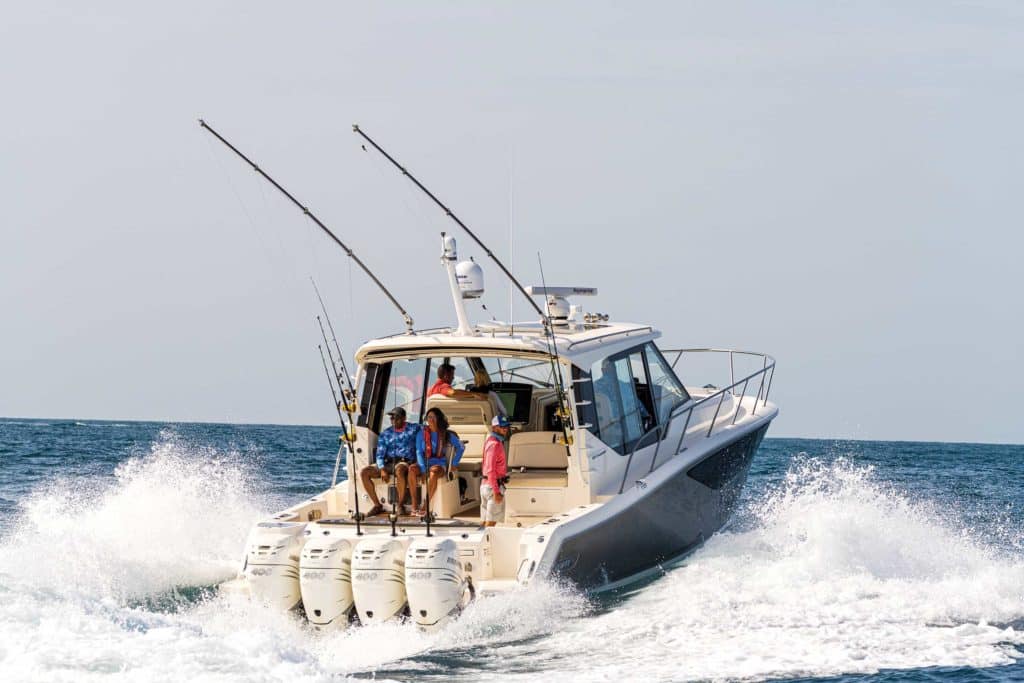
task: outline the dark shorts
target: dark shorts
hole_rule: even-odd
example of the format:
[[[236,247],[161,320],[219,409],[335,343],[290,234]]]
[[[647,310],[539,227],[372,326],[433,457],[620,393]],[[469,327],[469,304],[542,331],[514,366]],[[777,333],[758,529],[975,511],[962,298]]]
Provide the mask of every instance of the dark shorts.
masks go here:
[[[383,468],[378,468],[375,463],[368,466],[371,470],[371,477],[379,477],[382,470],[393,476],[397,465],[404,465],[410,467],[415,467],[417,463],[406,461],[393,461],[385,464]]]

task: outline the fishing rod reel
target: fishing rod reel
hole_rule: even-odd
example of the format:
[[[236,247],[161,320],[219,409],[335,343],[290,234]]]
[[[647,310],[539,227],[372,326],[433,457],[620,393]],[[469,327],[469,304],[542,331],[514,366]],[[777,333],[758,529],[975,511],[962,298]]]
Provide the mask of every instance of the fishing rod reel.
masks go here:
[[[388,487],[388,501],[391,506],[391,512],[387,515],[391,525],[391,533],[392,537],[397,537],[397,532],[396,528],[398,517],[398,507],[401,501],[398,500],[396,474],[391,477]]]

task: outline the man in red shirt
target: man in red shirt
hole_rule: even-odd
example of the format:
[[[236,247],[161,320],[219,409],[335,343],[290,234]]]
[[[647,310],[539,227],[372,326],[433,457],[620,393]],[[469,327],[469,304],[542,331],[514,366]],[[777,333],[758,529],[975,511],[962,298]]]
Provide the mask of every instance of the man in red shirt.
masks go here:
[[[437,376],[437,381],[428,389],[427,397],[439,394],[447,397],[463,399],[488,400],[487,394],[483,394],[459,389],[455,389],[450,385],[454,378],[455,370],[451,364],[443,363],[438,367]]]

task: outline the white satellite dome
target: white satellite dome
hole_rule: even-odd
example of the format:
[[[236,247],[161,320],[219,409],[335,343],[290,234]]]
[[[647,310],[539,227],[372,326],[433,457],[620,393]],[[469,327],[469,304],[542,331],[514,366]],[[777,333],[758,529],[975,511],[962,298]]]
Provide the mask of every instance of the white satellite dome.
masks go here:
[[[457,282],[461,293],[464,299],[473,299],[480,298],[484,292],[484,278],[482,268],[471,259],[466,261],[462,261],[457,264],[455,269]]]

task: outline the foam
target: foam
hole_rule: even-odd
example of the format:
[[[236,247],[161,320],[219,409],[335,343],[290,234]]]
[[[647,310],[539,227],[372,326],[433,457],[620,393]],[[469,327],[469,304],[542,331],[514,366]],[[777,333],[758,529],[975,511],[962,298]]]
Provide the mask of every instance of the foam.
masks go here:
[[[170,432],[165,432],[146,454],[126,460],[117,467],[113,478],[56,480],[28,496],[0,557],[0,573],[29,587],[58,594],[80,593],[85,597],[121,600],[148,596],[182,587],[212,585],[231,576],[241,557],[243,540],[250,524],[264,513],[252,491],[250,474],[240,454],[189,444]]]
[[[459,619],[437,633],[423,634],[408,624],[387,624],[326,634],[313,631],[300,617],[271,610],[230,595],[188,591],[233,577],[249,525],[268,510],[254,490],[245,454],[219,451],[165,433],[146,453],[125,462],[112,478],[49,484],[25,500],[13,534],[0,545],[0,680],[119,680],[320,681],[373,672],[379,680],[442,673],[448,676],[596,680],[764,679],[938,666],[996,666],[1020,659],[1024,645],[1024,563],[1015,543],[994,545],[960,523],[956,514],[878,481],[873,471],[844,461],[798,460],[781,483],[748,507],[741,529],[715,536],[685,564],[602,611],[566,587],[542,585],[473,603]]]
[[[842,460],[830,464],[811,459],[795,463],[783,483],[754,507],[756,522],[752,530],[716,535],[691,560],[608,613],[579,622],[542,644],[546,651],[579,653],[588,665],[573,674],[577,680],[642,679],[647,680],[748,679],[875,672],[879,670],[939,666],[998,666],[1023,658],[1024,632],[1019,621],[1024,615],[1024,562],[976,541],[929,503],[915,502],[905,494],[877,482],[870,468],[860,468]],[[612,642],[621,646],[593,647]]]
[[[34,492],[23,503],[13,532],[0,546],[0,680],[46,680],[278,680],[299,681],[332,680],[354,673],[430,666],[408,661],[425,653],[451,652],[538,637],[588,609],[584,598],[557,586],[543,586],[471,604],[458,621],[439,633],[423,634],[412,625],[393,623],[320,634],[294,613],[282,613],[234,596],[201,591],[198,597],[189,597],[196,587],[212,586],[235,575],[249,526],[268,512],[252,491],[252,476],[243,453],[221,451],[186,441],[167,431],[142,455],[125,461],[110,479],[55,481]]]

